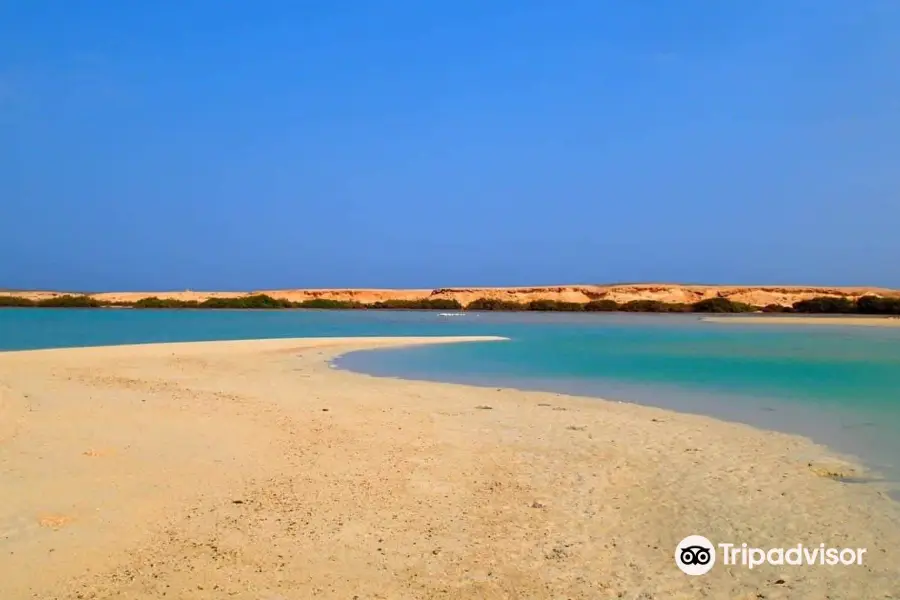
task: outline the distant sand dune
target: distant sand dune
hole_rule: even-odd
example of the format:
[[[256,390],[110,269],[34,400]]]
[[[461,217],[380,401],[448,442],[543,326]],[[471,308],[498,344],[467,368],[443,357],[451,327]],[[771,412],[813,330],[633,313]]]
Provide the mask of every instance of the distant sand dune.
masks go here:
[[[844,296],[852,299],[865,295],[900,296],[900,291],[873,287],[757,286],[714,286],[649,283],[645,284],[540,286],[532,287],[491,287],[420,289],[295,289],[240,291],[176,291],[108,292],[91,294],[98,299],[117,302],[131,302],[151,296],[169,299],[202,301],[214,297],[231,297],[262,293],[281,299],[300,301],[319,298],[370,303],[389,300],[454,299],[465,305],[479,298],[488,298],[522,302],[537,300],[551,300],[583,303],[596,299],[609,299],[622,303],[634,300],[652,300],[689,303],[720,296],[735,301],[760,306],[773,304],[789,306],[798,301],[820,296]],[[37,300],[60,295],[64,292],[31,291],[27,292],[0,292],[0,295],[18,295]]]

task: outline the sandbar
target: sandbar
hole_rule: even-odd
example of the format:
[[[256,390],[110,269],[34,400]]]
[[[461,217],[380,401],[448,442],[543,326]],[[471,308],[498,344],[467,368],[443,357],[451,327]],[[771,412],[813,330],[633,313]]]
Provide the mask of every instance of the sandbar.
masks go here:
[[[859,316],[826,317],[814,316],[752,316],[732,317],[703,317],[701,321],[715,323],[746,324],[756,324],[813,325],[862,326],[875,327],[900,327],[900,318],[875,316],[871,317]]]
[[[841,482],[867,480],[861,468],[806,439],[649,407],[555,394],[371,377],[331,368],[330,360],[347,351],[422,343],[462,342],[489,338],[349,338],[186,343],[0,353],[0,598],[256,599],[343,598],[421,599],[516,598],[883,598],[895,596],[900,575],[900,510],[879,484]],[[707,576],[689,577],[676,568],[673,557],[677,542],[690,534],[766,548],[820,544],[868,548],[863,566],[716,566]]]

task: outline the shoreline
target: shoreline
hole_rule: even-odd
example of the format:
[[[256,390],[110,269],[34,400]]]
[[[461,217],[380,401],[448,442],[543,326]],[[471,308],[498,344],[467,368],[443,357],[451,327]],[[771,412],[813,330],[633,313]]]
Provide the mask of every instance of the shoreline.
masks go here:
[[[483,389],[502,389],[524,392],[550,393],[567,397],[588,398],[603,402],[649,407],[682,415],[690,415],[713,419],[717,422],[744,425],[763,432],[796,436],[826,448],[831,455],[866,473],[865,480],[885,485],[891,498],[900,503],[900,473],[893,452],[867,446],[856,436],[847,434],[847,430],[867,425],[868,421],[833,409],[822,410],[802,405],[782,404],[775,409],[770,400],[740,392],[730,393],[724,397],[721,392],[695,389],[686,392],[678,387],[618,382],[613,390],[607,386],[602,390],[589,383],[579,382],[566,385],[565,380],[525,380],[514,377],[499,380],[495,377],[450,378],[443,376],[409,373],[372,365],[367,359],[376,352],[361,350],[340,355],[331,360],[333,367],[351,373],[372,377],[468,386]],[[873,440],[871,431],[865,438],[866,443]]]
[[[813,313],[791,314],[782,312],[780,316],[765,315],[763,311],[754,311],[750,316],[740,316],[741,312],[724,312],[693,310],[687,305],[665,305],[652,309],[643,308],[631,310],[625,305],[613,309],[607,307],[595,309],[588,305],[572,308],[572,303],[562,303],[555,308],[535,308],[525,305],[512,309],[506,308],[483,308],[457,307],[436,308],[427,306],[387,307],[382,306],[326,307],[287,306],[283,307],[215,307],[194,306],[186,307],[143,307],[132,305],[62,306],[44,306],[36,305],[22,306],[0,305],[0,312],[7,310],[75,310],[79,311],[136,310],[143,312],[167,312],[171,311],[192,313],[225,312],[352,312],[401,312],[432,313],[444,317],[450,310],[453,315],[504,314],[556,314],[571,315],[576,314],[593,315],[599,318],[605,315],[654,315],[679,317],[692,316],[701,322],[741,324],[783,324],[842,325],[888,327],[900,327],[900,316],[889,314]]]
[[[0,353],[0,412],[13,427],[0,428],[0,482],[13,500],[0,509],[0,550],[10,558],[0,565],[0,587],[11,598],[37,592],[62,598],[157,597],[165,590],[179,598],[215,598],[256,589],[263,597],[380,595],[393,598],[455,598],[516,593],[529,598],[651,594],[688,598],[702,592],[718,597],[780,592],[793,596],[873,597],[893,589],[900,535],[900,511],[876,485],[840,483],[833,478],[865,473],[805,438],[650,407],[556,394],[382,378],[329,368],[332,358],[357,350],[424,343],[465,342],[472,338],[313,338],[89,347]],[[685,578],[671,561],[674,544],[688,533],[760,545],[844,541],[869,548],[870,564],[858,572],[824,568],[731,569],[731,577]],[[621,552],[628,551],[628,567],[623,569]]]

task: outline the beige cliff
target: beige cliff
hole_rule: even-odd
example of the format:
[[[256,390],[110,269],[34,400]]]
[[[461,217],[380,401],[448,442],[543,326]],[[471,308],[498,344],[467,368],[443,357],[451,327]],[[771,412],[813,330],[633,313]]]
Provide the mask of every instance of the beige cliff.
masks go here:
[[[537,287],[472,287],[429,289],[294,289],[239,291],[192,291],[103,292],[91,295],[99,300],[117,302],[131,302],[151,296],[167,299],[202,301],[214,297],[237,297],[255,294],[264,294],[297,302],[312,299],[327,299],[370,303],[389,300],[454,299],[465,305],[479,298],[487,298],[519,302],[528,302],[534,300],[549,300],[586,303],[591,300],[608,299],[621,303],[636,300],[651,300],[688,303],[719,296],[735,301],[760,306],[773,304],[789,306],[798,301],[820,296],[840,296],[854,299],[864,295],[900,297],[900,290],[874,287],[756,286],[730,286],[659,284],[541,286]],[[62,295],[68,292],[30,291],[3,291],[0,295],[20,296],[35,300]]]

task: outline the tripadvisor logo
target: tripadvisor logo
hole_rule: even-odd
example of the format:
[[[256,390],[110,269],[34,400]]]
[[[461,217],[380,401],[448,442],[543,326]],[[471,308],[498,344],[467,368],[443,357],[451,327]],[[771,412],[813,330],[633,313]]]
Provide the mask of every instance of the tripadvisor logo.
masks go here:
[[[683,539],[675,549],[675,561],[680,570],[689,575],[695,576],[706,574],[716,564],[716,548],[707,538],[697,535],[692,535]]]
[[[676,564],[682,572],[692,576],[703,575],[709,572],[717,561],[717,545],[721,554],[722,564],[732,566],[741,566],[750,569],[763,565],[791,565],[796,566],[809,565],[846,566],[863,564],[863,557],[867,550],[863,548],[840,548],[826,547],[824,543],[814,546],[806,546],[799,544],[786,548],[782,547],[766,549],[751,547],[746,544],[721,543],[715,545],[703,536],[691,535],[682,540],[676,547],[674,556]]]

